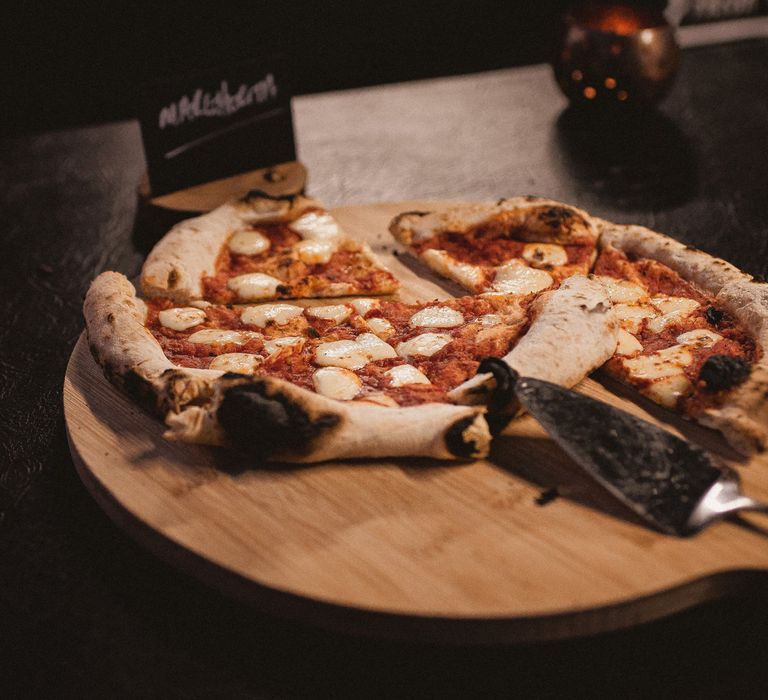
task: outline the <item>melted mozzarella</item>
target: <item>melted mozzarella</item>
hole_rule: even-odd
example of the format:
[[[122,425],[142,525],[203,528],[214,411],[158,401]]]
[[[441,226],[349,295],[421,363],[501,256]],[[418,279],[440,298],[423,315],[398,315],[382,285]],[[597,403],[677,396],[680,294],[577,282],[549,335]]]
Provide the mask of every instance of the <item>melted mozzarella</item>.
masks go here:
[[[611,302],[616,303],[634,303],[647,300],[648,296],[647,290],[640,285],[626,280],[617,279],[610,276],[604,276],[596,275],[595,278],[602,284],[606,291]]]
[[[227,283],[227,287],[236,293],[239,298],[246,301],[258,300],[275,296],[277,287],[283,284],[281,281],[267,274],[255,272],[257,273],[249,273],[231,278]]]
[[[322,366],[332,366],[341,367],[349,369],[360,369],[368,363],[369,359],[363,348],[356,342],[352,340],[338,340],[319,344],[315,350],[315,362]]]
[[[503,293],[522,295],[537,292],[550,287],[553,282],[553,278],[548,272],[530,267],[517,260],[512,260],[496,269],[496,274],[493,284],[493,290]]]
[[[303,308],[298,306],[287,304],[264,304],[262,305],[249,307],[244,310],[241,315],[242,322],[249,325],[255,325],[261,327],[266,327],[268,323],[272,322],[279,326],[286,324],[303,313]]]
[[[631,376],[636,378],[654,380],[683,373],[684,368],[692,362],[692,355],[686,347],[681,345],[674,345],[651,354],[623,360],[623,364],[629,371]]]
[[[210,364],[208,368],[222,371],[249,375],[253,374],[256,368],[260,366],[264,358],[260,355],[245,353],[227,353],[215,357]]]
[[[163,310],[158,313],[158,319],[163,326],[177,331],[181,331],[186,330],[200,324],[206,319],[206,315],[203,310],[195,308],[173,308]]]
[[[372,333],[364,333],[356,338],[356,343],[370,360],[373,361],[397,357],[397,354],[392,346],[382,340]]]
[[[692,390],[692,386],[690,382],[684,374],[675,374],[659,380],[642,389],[641,392],[655,402],[668,408],[675,408],[679,397],[687,394]]]
[[[271,355],[275,354],[280,350],[285,347],[303,346],[305,340],[303,337],[295,336],[286,336],[264,341],[265,350]]]
[[[683,297],[654,297],[651,301],[655,307],[661,311],[662,315],[653,319],[648,323],[647,328],[652,332],[657,333],[661,332],[670,325],[677,323],[683,320],[699,306],[699,303],[694,300]]]
[[[266,251],[270,248],[270,240],[258,231],[245,230],[234,233],[228,242],[228,246],[231,251],[237,254],[252,256],[260,254]]]
[[[429,306],[417,312],[411,317],[409,322],[412,327],[426,327],[449,328],[456,327],[462,324],[464,321],[463,315],[459,312],[448,307],[434,306]]]
[[[373,317],[364,321],[374,333],[381,338],[385,339],[394,334],[395,330],[392,324],[386,319],[379,317]]]
[[[422,259],[433,269],[445,276],[455,280],[464,287],[475,290],[480,288],[485,278],[483,270],[480,266],[461,262],[449,255],[446,251],[435,249],[428,249],[421,254]]]
[[[297,243],[293,248],[297,255],[300,261],[306,264],[325,264],[329,262],[333,254],[337,249],[336,244],[331,240],[315,240],[309,239]]]
[[[486,314],[475,319],[475,322],[485,327],[491,327],[502,324],[502,317],[497,314]]]
[[[436,333],[425,333],[416,336],[406,341],[399,343],[396,349],[398,355],[402,357],[417,356],[417,355],[429,357],[438,352],[452,341],[452,337],[448,334]]]
[[[340,237],[342,233],[338,225],[331,215],[326,212],[308,212],[289,224],[290,228],[301,235],[303,239],[331,241]]]
[[[657,311],[653,307],[633,304],[620,303],[614,305],[615,312],[622,328],[631,333],[637,333],[644,318],[651,318],[657,315]]]
[[[350,316],[352,311],[346,304],[338,304],[337,305],[319,306],[307,308],[306,314],[320,319],[332,321],[336,324],[339,324]]]
[[[240,345],[247,343],[249,340],[262,337],[259,333],[247,331],[240,331],[220,329],[203,329],[192,334],[186,339],[190,342],[198,344],[221,344],[232,343]]]
[[[538,243],[529,243],[524,246],[522,256],[532,267],[541,268],[566,265],[568,261],[567,251],[561,246],[556,244]]]
[[[360,316],[365,316],[366,313],[372,309],[378,308],[379,304],[378,300],[367,298],[361,298],[352,300],[349,302]]]
[[[412,365],[404,364],[389,369],[384,374],[390,378],[390,386],[395,387],[399,387],[404,385],[417,384],[431,384],[430,380],[418,369]]]
[[[721,340],[723,336],[708,329],[696,329],[683,333],[677,336],[676,341],[683,345],[691,345],[701,347],[709,347]]]
[[[362,384],[360,378],[352,372],[347,369],[333,366],[324,367],[314,372],[312,379],[315,390],[320,394],[329,398],[340,400],[350,400],[358,394]]]
[[[193,300],[189,302],[189,306],[194,307],[200,309],[204,309],[209,307],[212,305],[210,302],[203,300]]]
[[[618,343],[616,351],[616,354],[626,356],[635,354],[638,352],[642,351],[642,345],[635,336],[623,329],[620,329],[618,333]]]

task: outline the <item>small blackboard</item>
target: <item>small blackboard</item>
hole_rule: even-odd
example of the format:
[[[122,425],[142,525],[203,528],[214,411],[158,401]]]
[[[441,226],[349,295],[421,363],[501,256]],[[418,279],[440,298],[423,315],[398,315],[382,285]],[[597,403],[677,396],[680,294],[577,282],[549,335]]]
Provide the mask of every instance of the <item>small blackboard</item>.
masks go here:
[[[295,146],[288,80],[281,55],[272,55],[247,62],[158,81],[143,86],[140,99],[140,120],[148,167],[149,184],[153,197],[266,166],[295,160]]]

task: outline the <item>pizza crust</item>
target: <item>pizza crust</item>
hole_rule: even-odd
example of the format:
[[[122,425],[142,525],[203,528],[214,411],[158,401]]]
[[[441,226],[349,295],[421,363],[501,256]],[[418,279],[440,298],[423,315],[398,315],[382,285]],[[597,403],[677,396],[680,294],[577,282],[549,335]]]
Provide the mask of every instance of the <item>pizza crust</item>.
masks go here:
[[[737,319],[753,336],[762,351],[762,358],[754,364],[749,378],[730,392],[722,405],[716,408],[708,408],[693,417],[698,422],[721,432],[732,446],[742,454],[749,455],[768,448],[768,284],[759,282],[726,261],[685,245],[667,236],[639,226],[619,225],[601,221],[600,247],[610,245],[630,254],[656,260],[668,266],[685,279],[714,297],[714,301]]]
[[[442,404],[392,408],[361,402],[337,402],[273,377],[249,377],[212,370],[175,367],[166,357],[154,337],[145,327],[146,305],[137,297],[133,285],[120,273],[106,272],[98,276],[87,292],[84,309],[89,346],[108,379],[163,417],[169,429],[165,437],[196,443],[233,446],[266,461],[310,462],[357,457],[423,456],[444,459],[476,459],[487,455],[491,438],[483,407]]]

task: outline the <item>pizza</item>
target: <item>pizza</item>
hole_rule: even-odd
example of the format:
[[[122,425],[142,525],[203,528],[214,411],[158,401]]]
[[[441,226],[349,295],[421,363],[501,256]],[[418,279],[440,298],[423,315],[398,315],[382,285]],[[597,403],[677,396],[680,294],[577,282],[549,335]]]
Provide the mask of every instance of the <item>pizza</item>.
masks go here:
[[[473,459],[487,455],[492,439],[516,416],[517,406],[500,372],[507,370],[572,387],[598,367],[659,404],[721,431],[735,448],[745,453],[764,448],[768,439],[768,370],[764,351],[768,336],[768,289],[729,264],[640,227],[614,225],[560,202],[530,197],[461,205],[434,212],[404,212],[391,221],[390,232],[422,263],[465,287],[471,293],[446,300],[403,301],[393,295],[399,282],[366,245],[348,237],[321,203],[302,196],[274,198],[252,192],[207,214],[178,224],[151,251],[141,273],[140,292],[120,273],[104,272],[92,283],[83,306],[90,351],[113,383],[165,420],[168,439],[235,447],[264,461],[307,462],[358,457],[424,456],[442,459]]]
[[[244,197],[224,205],[207,214],[178,223],[150,252],[142,271],[141,284],[144,294],[149,297],[166,297],[177,302],[204,299],[219,303],[239,303],[272,299],[330,297],[358,294],[388,294],[396,291],[400,283],[375,257],[368,246],[351,239],[318,201],[301,196],[270,197],[254,190]]]

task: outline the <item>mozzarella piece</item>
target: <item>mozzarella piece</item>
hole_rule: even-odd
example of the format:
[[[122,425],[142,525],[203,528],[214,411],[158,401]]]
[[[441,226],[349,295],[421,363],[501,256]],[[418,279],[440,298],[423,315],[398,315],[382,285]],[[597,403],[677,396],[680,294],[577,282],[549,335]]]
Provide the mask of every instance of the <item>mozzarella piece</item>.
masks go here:
[[[676,341],[683,345],[689,345],[701,347],[709,347],[713,345],[724,337],[708,329],[696,329],[683,333],[677,336]]]
[[[668,408],[675,408],[677,403],[678,398],[689,393],[692,389],[692,384],[684,374],[676,374],[664,378],[649,385],[641,390],[642,393],[655,402]]]
[[[246,301],[258,300],[275,296],[277,287],[283,284],[281,281],[267,274],[255,272],[257,273],[248,273],[231,278],[227,283],[227,287],[236,293],[239,298]]]
[[[253,374],[256,368],[260,366],[264,358],[260,355],[245,353],[225,353],[214,358],[208,368],[222,371],[249,375]]]
[[[203,300],[193,300],[189,302],[189,306],[194,307],[200,309],[204,309],[212,306],[211,302]]]
[[[439,273],[456,281],[464,287],[475,290],[480,289],[485,278],[482,267],[469,263],[460,262],[451,256],[445,251],[436,249],[428,249],[421,254],[421,258],[433,269]]]
[[[392,336],[395,332],[393,325],[386,319],[379,317],[373,317],[364,321],[374,333],[381,338],[385,339]]]
[[[412,327],[426,327],[449,328],[460,326],[464,322],[464,318],[461,313],[448,307],[435,306],[431,306],[420,310],[411,317],[409,322]]]
[[[635,336],[623,329],[620,329],[618,333],[618,343],[616,351],[616,354],[625,356],[629,355],[633,355],[643,350],[642,345]]]
[[[367,298],[361,298],[352,300],[349,302],[360,316],[365,316],[366,313],[372,309],[378,308],[379,304],[378,300]]]
[[[620,322],[621,327],[631,333],[637,333],[640,329],[641,324],[643,319],[655,317],[658,313],[655,308],[648,306],[620,303],[613,305],[616,315]]]
[[[373,361],[397,357],[397,354],[392,346],[382,340],[372,333],[364,333],[356,338],[356,343],[370,360]]]
[[[338,340],[319,344],[315,350],[315,362],[322,366],[332,366],[341,367],[349,369],[360,369],[368,363],[369,359],[363,347],[353,340]]]
[[[403,342],[399,343],[396,349],[397,354],[402,357],[417,356],[431,356],[438,352],[452,341],[451,335],[440,333],[423,333]]]
[[[307,315],[313,316],[320,319],[333,321],[337,325],[346,319],[351,315],[352,311],[346,304],[338,304],[337,305],[319,306],[307,308],[306,311]]]
[[[553,282],[553,278],[548,272],[527,266],[518,260],[512,260],[496,268],[496,275],[492,285],[494,290],[502,293],[522,295],[537,292],[550,287]]]
[[[298,316],[302,315],[304,309],[298,306],[287,304],[263,304],[263,305],[247,307],[241,314],[241,321],[246,324],[258,326],[264,328],[271,322],[279,326],[285,325]]]
[[[347,369],[332,366],[322,368],[314,372],[312,379],[315,391],[324,396],[338,400],[350,400],[358,394],[362,385],[362,382],[359,377]]]
[[[491,327],[502,324],[502,317],[497,314],[486,314],[479,317],[474,321],[485,327]]]
[[[392,368],[383,373],[390,378],[390,386],[397,387],[413,384],[431,384],[430,380],[420,370],[413,366],[408,364],[404,364]]]
[[[596,275],[595,278],[602,284],[606,291],[611,302],[616,303],[634,303],[647,300],[649,295],[646,289],[641,285],[625,280],[618,279],[608,276]]]
[[[674,345],[651,354],[623,360],[623,365],[629,370],[631,377],[654,380],[683,373],[683,369],[692,362],[692,355],[686,347],[681,345]]]
[[[286,336],[277,338],[264,341],[264,349],[271,355],[275,354],[284,347],[293,347],[297,346],[300,347],[304,345],[305,340],[303,337],[295,336]]]
[[[683,320],[699,306],[699,303],[692,299],[681,297],[654,297],[651,301],[653,305],[659,309],[663,315],[657,317],[648,322],[647,328],[654,333],[660,333],[668,326]]]
[[[566,250],[561,246],[556,244],[540,243],[529,243],[524,246],[522,256],[529,264],[536,268],[559,266],[567,264],[568,258]]]
[[[164,327],[177,331],[183,331],[200,324],[206,319],[206,314],[202,309],[184,307],[186,308],[174,308],[162,310],[158,313],[158,319]]]
[[[289,224],[289,227],[301,235],[303,239],[330,241],[341,237],[342,233],[337,223],[329,213],[325,212],[308,212]]]
[[[337,246],[332,240],[315,240],[309,239],[297,243],[293,248],[301,262],[308,264],[325,264],[329,262],[333,254],[337,250]]]
[[[260,254],[268,250],[271,244],[269,239],[258,231],[246,230],[235,232],[228,242],[228,246],[231,251],[237,254],[251,256]]]
[[[221,329],[203,329],[192,334],[186,339],[190,342],[198,344],[221,344],[232,343],[240,345],[247,343],[249,340],[262,337],[259,333],[247,331],[240,331]]]

